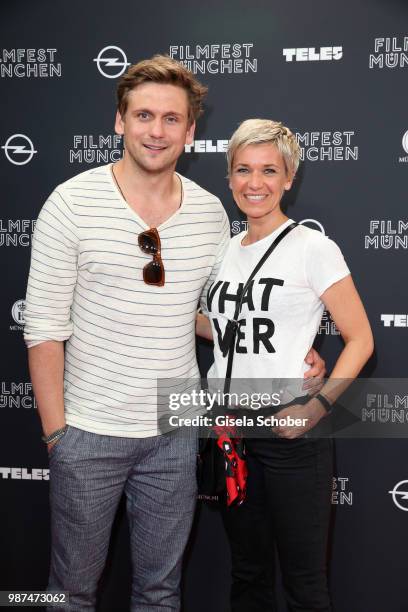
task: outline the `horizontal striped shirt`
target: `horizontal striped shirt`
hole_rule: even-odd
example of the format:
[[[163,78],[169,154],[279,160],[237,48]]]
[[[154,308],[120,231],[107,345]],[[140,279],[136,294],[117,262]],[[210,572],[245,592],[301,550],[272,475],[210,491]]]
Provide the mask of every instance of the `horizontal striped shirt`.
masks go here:
[[[159,227],[166,281],[164,287],[148,286],[143,281],[143,268],[152,258],[138,247],[138,235],[149,227],[126,202],[118,191],[111,173],[111,166],[107,165],[81,173],[56,188],[41,210],[34,234],[25,310],[25,339],[29,348],[48,340],[65,341],[64,399],[67,423],[84,430],[102,434],[129,437],[157,436],[157,379],[190,379],[199,377],[195,351],[195,319],[198,305],[217,273],[230,237],[228,218],[220,201],[195,183],[179,175],[183,188],[183,198],[180,208]]]

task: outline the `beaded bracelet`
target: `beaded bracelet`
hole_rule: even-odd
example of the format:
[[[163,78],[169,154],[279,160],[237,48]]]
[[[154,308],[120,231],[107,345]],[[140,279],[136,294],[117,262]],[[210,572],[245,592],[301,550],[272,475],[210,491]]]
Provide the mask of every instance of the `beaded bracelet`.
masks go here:
[[[41,437],[42,441],[46,444],[51,444],[49,443],[55,442],[64,436],[67,430],[68,426],[69,425],[65,425],[65,426],[61,428],[54,431],[54,432],[47,436],[44,435]]]

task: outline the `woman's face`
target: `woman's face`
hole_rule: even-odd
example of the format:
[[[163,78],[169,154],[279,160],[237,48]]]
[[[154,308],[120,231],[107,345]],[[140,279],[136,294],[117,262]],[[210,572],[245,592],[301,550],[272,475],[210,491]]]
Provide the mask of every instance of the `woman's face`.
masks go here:
[[[232,191],[235,202],[243,213],[250,219],[260,219],[264,217],[269,220],[273,216],[280,212],[280,202],[285,190],[290,189],[293,179],[287,174],[283,157],[274,144],[255,144],[238,148],[234,155],[229,185]]]

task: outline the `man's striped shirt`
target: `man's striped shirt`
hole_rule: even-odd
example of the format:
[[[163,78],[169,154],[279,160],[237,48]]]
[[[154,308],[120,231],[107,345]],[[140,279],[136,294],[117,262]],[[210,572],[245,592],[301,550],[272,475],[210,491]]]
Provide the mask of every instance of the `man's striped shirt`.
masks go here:
[[[230,237],[228,218],[220,201],[195,183],[181,176],[184,196],[180,208],[159,227],[166,281],[163,287],[148,286],[143,282],[142,269],[152,259],[138,247],[138,234],[149,228],[122,197],[113,180],[111,166],[107,165],[81,173],[56,188],[41,210],[35,229],[25,311],[25,339],[29,347],[49,340],[66,341],[64,387],[65,407],[67,423],[84,430],[102,434],[129,437],[145,437],[157,434],[157,380],[172,378],[192,379],[199,377],[195,351],[195,317],[200,298],[215,278]]]

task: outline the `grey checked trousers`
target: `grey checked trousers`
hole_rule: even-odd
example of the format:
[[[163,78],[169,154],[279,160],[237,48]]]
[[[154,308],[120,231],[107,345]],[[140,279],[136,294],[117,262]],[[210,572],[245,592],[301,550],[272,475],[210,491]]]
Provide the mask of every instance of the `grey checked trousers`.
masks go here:
[[[188,435],[187,430],[149,438],[124,438],[95,434],[69,426],[67,433],[50,451],[50,492],[52,545],[49,590],[70,592],[70,605],[59,609],[66,612],[94,611],[98,581],[105,565],[112,525],[122,493],[126,494],[130,536],[132,567],[132,583],[131,612],[172,612],[180,610],[180,585],[182,556],[190,532],[196,500],[196,465],[197,439],[193,428]],[[60,608],[52,607],[50,612]]]

